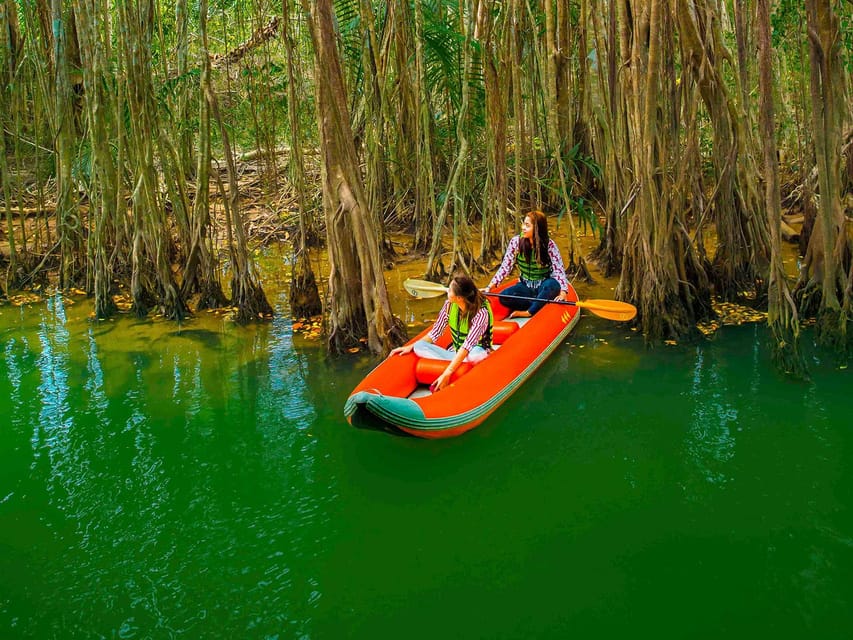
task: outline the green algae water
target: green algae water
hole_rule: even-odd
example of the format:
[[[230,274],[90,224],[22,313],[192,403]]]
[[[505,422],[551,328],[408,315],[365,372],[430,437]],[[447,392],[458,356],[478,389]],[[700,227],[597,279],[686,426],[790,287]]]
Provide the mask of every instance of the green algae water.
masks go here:
[[[281,296],[278,317],[268,325],[243,328],[208,313],[180,325],[127,318],[95,324],[58,296],[32,308],[0,307],[0,638],[628,638],[838,638],[853,635],[853,437],[850,372],[814,348],[810,350],[811,382],[788,381],[773,369],[761,326],[726,327],[714,341],[649,349],[627,328],[589,316],[533,378],[480,427],[454,440],[429,441],[352,428],[342,417],[344,399],[376,360],[364,355],[333,360],[294,337]],[[422,301],[405,311],[409,321],[439,303]]]

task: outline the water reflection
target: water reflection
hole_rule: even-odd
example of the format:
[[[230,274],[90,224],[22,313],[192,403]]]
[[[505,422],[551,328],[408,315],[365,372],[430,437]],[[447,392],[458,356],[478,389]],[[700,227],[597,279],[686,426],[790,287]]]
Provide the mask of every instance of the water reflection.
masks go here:
[[[283,315],[262,330],[225,326],[220,319],[196,328],[160,331],[126,318],[106,325],[68,318],[61,297],[47,302],[35,332],[37,344],[33,350],[26,332],[4,343],[2,386],[8,387],[9,413],[14,431],[29,430],[32,472],[40,479],[45,501],[40,518],[52,535],[39,538],[43,556],[51,559],[28,588],[38,593],[33,602],[50,602],[55,615],[40,618],[36,604],[18,618],[18,625],[39,635],[90,633],[128,638],[188,634],[203,621],[234,629],[235,621],[253,636],[286,632],[309,636],[313,610],[323,591],[316,571],[330,526],[328,481],[318,478],[315,467],[317,440],[313,431],[318,397],[312,397],[307,380],[310,363],[293,349],[290,323]],[[0,506],[15,504],[15,493],[0,493]]]
[[[43,450],[48,456],[50,469],[49,482],[57,493],[64,488],[67,493],[73,493],[73,479],[70,472],[75,467],[74,452],[70,450],[70,432],[73,421],[68,398],[69,348],[69,334],[65,324],[64,304],[61,297],[55,296],[47,300],[46,311],[41,322],[38,334],[41,350],[36,362],[40,377],[38,391],[41,409],[38,421],[33,424],[32,443],[34,460],[38,460]]]
[[[731,431],[737,427],[739,417],[738,408],[729,401],[732,392],[729,388],[724,365],[709,358],[704,347],[698,347],[695,352],[696,356],[689,398],[692,405],[685,441],[686,455],[690,464],[707,484],[722,487],[734,479],[730,463],[735,454],[736,439]]]
[[[22,392],[28,385],[26,378],[34,376],[35,368],[35,357],[26,335],[16,338],[11,338],[5,343],[4,354],[4,371],[8,388],[0,396],[0,401],[9,403],[9,409],[3,413],[11,423],[14,432],[20,432],[39,423],[33,411],[33,405]]]
[[[0,433],[0,616],[12,621],[14,637],[390,637],[394,628],[417,619],[412,637],[497,637],[524,623],[512,610],[534,611],[543,629],[566,636],[565,623],[631,602],[652,613],[663,597],[669,603],[675,625],[723,636],[715,610],[737,620],[756,620],[756,633],[790,626],[797,637],[829,637],[849,619],[853,557],[849,471],[853,434],[847,425],[849,377],[816,377],[812,385],[789,385],[773,374],[755,333],[740,332],[715,344],[652,350],[616,332],[585,341],[582,330],[481,428],[459,439],[431,442],[351,429],[340,416],[343,399],[376,360],[368,357],[329,359],[295,344],[286,312],[262,327],[240,328],[211,315],[193,319],[183,326],[125,318],[97,324],[58,301],[19,321],[0,349],[0,406],[8,419]],[[612,616],[614,637],[632,632],[637,618]],[[474,619],[471,611],[500,612]]]

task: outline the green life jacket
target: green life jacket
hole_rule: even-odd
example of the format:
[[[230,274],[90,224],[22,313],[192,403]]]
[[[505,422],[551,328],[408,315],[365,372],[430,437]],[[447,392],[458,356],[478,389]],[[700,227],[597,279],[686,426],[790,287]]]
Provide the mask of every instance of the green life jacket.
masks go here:
[[[460,312],[460,308],[455,304],[451,304],[448,316],[448,323],[450,328],[454,350],[459,350],[464,343],[469,333],[469,322],[467,317],[463,317]],[[493,313],[489,301],[485,300],[484,305],[488,312],[489,318],[487,330],[483,334],[478,344],[485,349],[490,350],[492,347],[492,341]]]
[[[551,273],[551,267],[550,263],[546,265],[540,264],[536,258],[536,252],[531,250],[529,259],[525,257],[523,252],[520,249],[516,259],[522,280],[539,283],[549,277]]]

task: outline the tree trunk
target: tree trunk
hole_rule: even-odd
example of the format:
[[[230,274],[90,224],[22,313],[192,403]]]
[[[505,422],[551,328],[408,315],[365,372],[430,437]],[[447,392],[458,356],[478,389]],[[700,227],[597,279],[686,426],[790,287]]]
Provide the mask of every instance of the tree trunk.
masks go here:
[[[474,13],[469,4],[465,3],[467,8],[459,13],[459,20],[463,33],[461,101],[456,123],[456,153],[449,174],[445,191],[445,197],[438,215],[433,232],[432,241],[425,274],[428,279],[440,279],[459,269],[471,273],[473,269],[473,260],[467,244],[470,233],[467,216],[467,206],[470,188],[465,178],[469,168],[469,158],[470,142],[468,133],[471,101],[470,92],[470,79],[472,64],[472,54],[471,47]],[[449,270],[445,269],[442,259],[443,248],[442,237],[448,213],[452,209],[453,220],[451,257]]]
[[[762,140],[765,190],[765,203],[770,234],[771,252],[768,288],[768,324],[773,335],[773,353],[778,366],[783,370],[802,375],[805,370],[805,362],[799,350],[799,321],[795,304],[789,290],[781,254],[781,201],[778,177],[778,167],[775,122],[775,106],[773,100],[772,51],[769,9],[769,0],[758,0],[756,10],[759,59],[759,97],[760,131]]]
[[[106,56],[107,46],[111,36],[108,25],[99,25],[98,7],[92,3],[74,0],[73,5],[77,18],[76,23],[82,63],[85,112],[87,116],[93,168],[88,191],[91,217],[94,223],[94,228],[88,242],[93,284],[96,317],[101,319],[110,317],[118,310],[112,298],[112,283],[113,273],[109,257],[110,250],[117,240],[113,230],[118,214],[116,210],[118,199],[118,171],[110,146],[116,124],[116,104],[105,90],[110,81]]]
[[[506,12],[501,12],[504,17],[500,25],[494,24],[492,14],[482,2],[478,14],[478,30],[482,41],[486,120],[485,132],[486,150],[480,249],[478,260],[484,266],[499,257],[506,243],[507,229],[507,200],[508,196],[507,179],[507,122],[508,75],[501,71],[507,67],[509,53],[509,37],[511,21],[507,19]]]
[[[173,276],[170,259],[173,252],[173,245],[159,188],[160,180],[156,166],[156,137],[159,133],[150,44],[154,38],[155,8],[153,0],[149,0],[135,7],[122,6],[120,10],[123,37],[121,41],[125,75],[127,107],[130,122],[127,148],[129,171],[134,183],[131,197],[133,212],[133,228],[131,294],[135,313],[141,318],[155,305],[167,319],[180,319],[185,317],[187,309]]]
[[[602,27],[600,15],[595,6],[590,12],[597,54],[597,79],[596,110],[599,115],[595,120],[599,135],[593,137],[599,140],[597,157],[602,169],[604,193],[604,213],[605,221],[600,243],[593,255],[607,278],[620,272],[627,228],[625,211],[631,206],[637,194],[636,181],[633,188],[627,165],[631,155],[627,126],[626,103],[621,93],[621,84],[618,80],[618,70],[629,63],[630,53],[627,43],[629,28],[617,15],[617,2],[608,2],[607,31]]]
[[[175,23],[177,44],[176,51],[176,72],[178,78],[183,78],[190,72],[189,59],[189,9],[187,0],[176,0],[175,9]],[[193,177],[197,162],[193,141],[193,134],[190,127],[182,126],[176,144],[178,150],[179,166],[181,171],[186,178]],[[177,90],[178,94],[175,99],[176,118],[179,123],[186,123],[191,119],[192,103],[197,97],[190,94],[191,83],[181,83]]]
[[[69,67],[69,29],[73,21],[71,17],[72,11],[64,7],[62,0],[51,0],[51,15],[53,26],[54,66],[53,111],[54,143],[56,162],[57,196],[57,210],[60,256],[59,286],[65,288],[78,284],[85,271],[80,258],[82,251],[81,222],[77,208],[77,199],[73,196],[74,132],[74,116],[73,95]]]
[[[282,33],[287,53],[288,85],[288,108],[291,154],[289,168],[291,181],[295,188],[299,220],[299,229],[293,244],[294,250],[289,297],[291,312],[294,317],[310,317],[322,313],[322,301],[319,294],[316,278],[311,265],[310,244],[308,240],[309,229],[313,226],[308,219],[309,214],[305,185],[304,165],[302,151],[302,140],[299,124],[299,106],[297,86],[298,78],[296,71],[298,65],[296,60],[297,50],[294,43],[290,15],[291,9],[289,0],[283,0],[283,22]]]
[[[231,272],[231,303],[236,309],[235,320],[240,323],[267,319],[272,316],[273,310],[258,280],[254,263],[250,257],[241,213],[236,166],[228,132],[224,125],[220,112],[217,98],[209,82],[203,84],[204,97],[208,104],[210,114],[217,126],[222,144],[228,183],[227,194],[217,173],[217,183],[223,202],[227,232]],[[207,0],[201,0],[200,13],[206,25]],[[205,63],[209,64],[208,56]]]
[[[194,200],[188,223],[189,238],[185,247],[185,263],[183,271],[182,295],[187,298],[197,293],[196,311],[224,306],[227,301],[218,276],[219,266],[213,243],[210,213],[211,135],[211,101],[206,97],[213,94],[211,83],[211,68],[208,39],[207,1],[203,0],[200,6],[199,19],[199,29],[201,37],[201,71],[199,91],[202,98],[199,102],[199,116],[198,147],[195,153],[197,164],[195,171],[196,187]],[[176,173],[181,174],[185,169],[181,165],[193,156],[179,149]]]
[[[716,175],[712,198],[718,240],[712,272],[717,295],[726,298],[734,297],[745,291],[760,289],[769,263],[769,251],[766,222],[757,215],[761,201],[753,178],[758,172],[750,150],[748,130],[738,116],[737,108],[726,86],[721,67],[731,56],[724,45],[719,22],[720,8],[717,0],[692,0],[692,5],[676,12],[684,63],[694,77],[709,114],[713,130],[713,159]]]
[[[569,227],[568,238],[569,242],[568,265],[575,267],[575,249],[576,235],[571,206],[572,202],[569,169],[564,161],[565,150],[571,148],[572,134],[571,117],[568,113],[569,109],[569,81],[568,66],[564,58],[564,48],[568,48],[564,11],[558,6],[555,14],[551,3],[545,3],[546,24],[545,33],[545,60],[543,65],[546,70],[546,78],[544,96],[546,108],[546,131],[552,164],[557,169],[560,211],[565,214]]]
[[[525,125],[525,116],[523,98],[523,89],[521,60],[522,56],[521,35],[523,15],[521,0],[510,0],[510,18],[508,26],[510,41],[508,60],[510,77],[510,88],[512,96],[513,130],[514,182],[514,190],[513,209],[516,216],[520,216],[522,209],[522,194],[527,191],[525,167],[530,151],[530,146]]]
[[[311,32],[314,45],[316,77],[326,79],[316,84],[318,117],[323,165],[323,197],[326,214],[330,269],[329,291],[330,301],[330,328],[328,342],[330,351],[339,353],[359,345],[359,339],[366,334],[368,347],[374,354],[384,354],[404,340],[404,330],[401,322],[392,316],[384,280],[377,234],[366,208],[366,201],[359,173],[344,84],[337,50],[331,0],[317,0],[310,8],[307,0],[302,0],[304,10],[311,18]]]
[[[393,249],[385,237],[384,223],[386,206],[394,200],[390,198],[392,178],[388,170],[390,155],[387,132],[390,123],[386,122],[388,111],[385,87],[388,84],[386,58],[375,29],[375,16],[369,0],[360,0],[361,21],[364,26],[365,32],[363,39],[365,44],[362,50],[362,71],[364,75],[364,94],[362,98],[364,106],[364,135],[366,212],[372,217],[372,225],[379,235],[378,239],[382,254],[389,257],[393,256]]]
[[[436,218],[435,203],[435,181],[433,165],[432,140],[432,126],[433,118],[427,81],[423,43],[424,39],[424,22],[421,2],[414,2],[415,40],[415,77],[414,81],[415,107],[417,111],[415,132],[416,144],[415,148],[416,160],[416,185],[413,240],[413,248],[418,251],[427,251],[430,245],[431,233]]]
[[[683,211],[683,195],[672,187],[672,176],[682,161],[677,140],[680,128],[673,112],[675,108],[675,78],[663,72],[665,65],[674,62],[673,19],[665,0],[652,0],[647,10],[631,13],[626,1],[620,3],[620,17],[627,31],[624,35],[631,49],[630,66],[625,72],[622,93],[627,103],[629,134],[636,152],[632,158],[632,172],[637,181],[637,196],[629,222],[622,272],[616,291],[616,298],[636,301],[643,335],[649,340],[676,337],[686,332],[710,306],[709,291],[686,232],[686,226],[680,217]]]
[[[405,213],[415,206],[417,199],[418,152],[417,125],[419,109],[416,94],[414,75],[416,71],[412,64],[412,53],[415,48],[412,9],[409,0],[393,0],[387,3],[388,13],[384,39],[387,43],[383,48],[388,56],[386,76],[393,91],[384,90],[384,107],[389,130],[387,134],[389,161],[396,169],[390,171],[393,188],[393,200],[391,204],[397,221],[408,220]]]
[[[827,345],[843,348],[847,343],[847,325],[851,312],[851,250],[840,200],[841,170],[841,137],[844,112],[844,85],[845,79],[840,53],[841,40],[838,17],[833,10],[831,0],[807,0],[806,5],[811,75],[812,120],[820,196],[817,220],[803,265],[798,286],[801,306],[818,307],[818,336]],[[816,300],[809,302],[811,296]]]
[[[9,263],[6,273],[11,275],[13,283],[18,284],[18,262],[12,211],[12,189],[10,172],[7,157],[8,151],[7,143],[8,131],[16,130],[16,138],[20,132],[12,125],[10,117],[13,111],[13,82],[17,69],[23,43],[21,39],[15,0],[0,0],[0,186],[2,190],[9,247]],[[25,250],[26,244],[26,233],[22,228],[22,242]],[[19,207],[24,205],[19,201]]]
[[[7,159],[7,133],[11,128],[8,118],[11,113],[12,82],[17,64],[19,33],[17,21],[16,6],[14,0],[0,0],[0,188],[2,188],[3,204],[9,247],[9,263],[7,271],[15,279],[17,272],[17,257],[12,209],[12,193],[10,175]]]

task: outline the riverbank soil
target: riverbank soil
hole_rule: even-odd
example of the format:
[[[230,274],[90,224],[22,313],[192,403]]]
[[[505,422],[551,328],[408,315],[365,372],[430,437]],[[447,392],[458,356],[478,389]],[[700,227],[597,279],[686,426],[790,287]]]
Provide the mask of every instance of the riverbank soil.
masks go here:
[[[29,201],[13,207],[11,231],[4,214],[0,221],[0,270],[5,270],[2,287],[12,305],[34,304],[56,293],[56,280],[48,250],[56,240],[55,207],[50,201],[39,204],[31,188]],[[298,226],[297,207],[292,195],[283,192],[276,198],[265,197],[264,178],[255,162],[245,162],[239,167],[241,211],[249,240],[261,265],[263,287],[281,288],[289,283],[291,242]],[[551,215],[549,221],[551,233],[561,250],[564,260],[568,260],[569,234],[574,233],[575,256],[583,257],[592,282],[573,282],[582,299],[612,299],[619,276],[606,277],[589,256],[597,249],[600,239],[596,232],[575,219],[573,227]],[[391,239],[396,255],[390,268],[385,271],[393,311],[409,308],[409,301],[401,283],[408,277],[421,278],[426,270],[426,255],[409,251],[410,237],[392,232]],[[722,324],[763,321],[765,313],[731,303],[714,303],[719,319],[698,326],[701,332],[709,336]],[[20,266],[30,271],[41,265],[43,272],[36,278],[27,279],[22,290],[5,290],[17,279],[9,271],[10,239],[12,233],[20,255],[24,236],[27,240],[26,264]],[[797,241],[803,218],[800,213],[785,214],[783,230],[786,271],[793,279],[797,274]],[[319,340],[322,336],[322,323],[320,318],[295,318],[294,329],[310,340]],[[498,266],[496,261],[490,265],[482,265],[484,273],[474,275],[477,282],[485,286]],[[77,288],[62,292],[69,303],[81,302],[87,293]],[[325,254],[317,257],[318,281],[324,282],[327,276]],[[128,296],[119,291],[114,298],[122,313],[131,307]],[[221,215],[220,194],[212,189],[210,196],[214,215]],[[85,229],[88,220],[87,205],[81,202],[80,217]],[[223,258],[227,258],[224,237],[217,240]],[[413,329],[422,323],[403,318]],[[264,253],[274,253],[277,259],[263,260]],[[215,222],[214,227],[224,234],[225,225]],[[507,234],[517,233],[519,220]],[[429,314],[420,314],[424,322],[430,321]],[[173,269],[179,276],[180,266],[176,264]],[[478,244],[475,227],[473,246]],[[230,308],[220,313],[230,313]],[[448,236],[446,246],[451,244]]]

